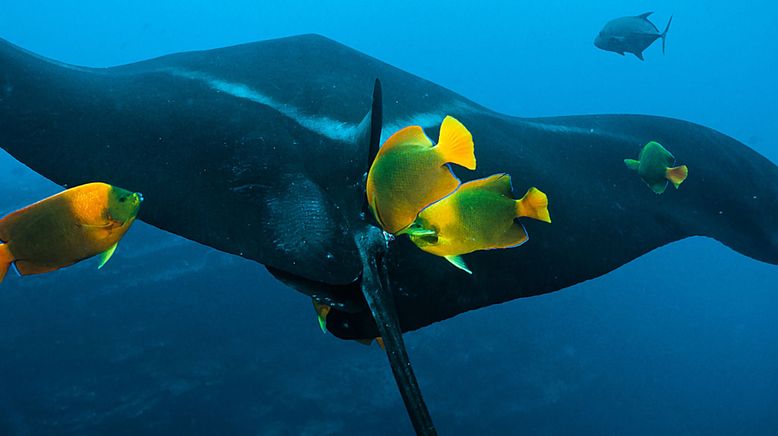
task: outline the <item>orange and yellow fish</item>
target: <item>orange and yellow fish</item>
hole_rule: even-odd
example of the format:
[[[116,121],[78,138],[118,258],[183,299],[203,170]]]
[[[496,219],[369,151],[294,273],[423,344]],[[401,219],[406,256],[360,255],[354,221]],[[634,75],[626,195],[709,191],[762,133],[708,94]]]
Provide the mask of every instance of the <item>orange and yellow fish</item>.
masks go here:
[[[103,183],[90,183],[69,189],[12,213],[0,220],[0,282],[4,278],[12,263],[20,275],[38,274],[60,269],[101,253],[100,268],[104,265],[115,251],[118,243],[133,223],[138,213],[142,199],[142,195]]]
[[[452,117],[448,116],[442,121],[438,143],[435,147],[419,125],[407,127],[393,134],[381,147],[368,173],[366,192],[369,205],[376,219],[384,230],[390,233],[396,233],[412,224],[422,209],[456,190],[460,183],[447,164],[453,163],[474,171],[476,164],[472,135],[461,123]]]
[[[515,247],[527,241],[528,237],[523,225],[514,220],[519,217],[527,217],[550,223],[547,196],[536,188],[530,188],[522,199],[517,200],[512,197],[511,177],[506,174],[497,174],[486,178],[464,183],[452,194],[424,209],[412,225],[400,233],[407,233],[412,241],[422,250],[445,258],[455,266],[467,272],[472,273],[460,256],[474,251]]]

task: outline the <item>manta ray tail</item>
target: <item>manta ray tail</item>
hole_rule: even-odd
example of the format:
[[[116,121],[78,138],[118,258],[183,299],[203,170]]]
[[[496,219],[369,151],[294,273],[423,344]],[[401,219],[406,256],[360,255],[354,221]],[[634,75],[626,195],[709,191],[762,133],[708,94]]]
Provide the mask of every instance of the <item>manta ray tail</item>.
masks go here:
[[[373,316],[385,351],[390,362],[393,374],[415,431],[419,435],[437,435],[436,431],[430,415],[423,398],[409,359],[404,343],[397,314],[384,263],[385,241],[380,230],[371,226],[361,237],[357,244],[359,248],[363,264],[362,287],[363,294]]]
[[[362,273],[361,289],[378,329],[381,348],[386,352],[397,384],[413,426],[418,435],[435,435],[436,431],[414,373],[405,347],[394,301],[387,277],[383,256],[385,253],[386,243],[382,233],[377,227],[369,226],[357,242],[363,266]],[[382,125],[382,90],[380,80],[376,79],[374,86],[372,108],[360,125],[362,138],[369,138],[368,157],[366,171],[370,168],[379,150]],[[363,206],[364,216],[368,219],[373,216],[369,211],[369,205],[366,197]]]

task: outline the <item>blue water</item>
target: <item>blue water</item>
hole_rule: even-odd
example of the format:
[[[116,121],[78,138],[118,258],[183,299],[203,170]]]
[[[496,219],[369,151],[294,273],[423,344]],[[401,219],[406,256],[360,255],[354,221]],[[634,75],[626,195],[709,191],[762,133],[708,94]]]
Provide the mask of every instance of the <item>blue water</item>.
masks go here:
[[[0,289],[0,434],[394,434],[412,431],[382,351],[321,335],[309,299],[274,282],[260,265],[223,254],[138,223],[105,269],[98,272],[90,261],[49,275],[7,279]],[[449,88],[488,107],[521,116],[593,113],[643,113],[673,116],[707,125],[738,138],[778,163],[778,58],[775,2],[688,1],[507,2],[339,2],[333,5],[318,1],[275,2],[231,1],[71,1],[1,0],[0,36],[35,52],[70,63],[105,67],[184,50],[210,48],[301,33],[320,33]],[[691,239],[662,248],[606,276],[551,295],[515,301],[469,313],[406,335],[409,351],[434,419],[442,435],[488,432],[499,434],[778,434],[778,268],[747,259],[710,240]],[[659,42],[646,51],[646,62],[596,50],[591,41],[607,19],[650,11],[659,29],[674,15],[664,57]],[[57,187],[2,153],[0,157],[0,209],[9,211],[58,191]]]

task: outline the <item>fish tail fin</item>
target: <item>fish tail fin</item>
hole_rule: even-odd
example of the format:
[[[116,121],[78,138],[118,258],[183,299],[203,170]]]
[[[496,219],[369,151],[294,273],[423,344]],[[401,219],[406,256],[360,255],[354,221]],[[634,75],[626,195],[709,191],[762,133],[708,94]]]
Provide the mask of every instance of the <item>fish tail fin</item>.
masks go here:
[[[516,201],[516,217],[527,217],[549,223],[551,223],[550,214],[548,210],[548,200],[546,194],[532,186],[522,198]]]
[[[674,185],[677,190],[682,183],[683,183],[688,176],[688,169],[686,165],[683,165],[675,167],[666,169],[665,177]]]
[[[438,143],[436,147],[446,163],[453,163],[464,167],[470,170],[476,170],[476,159],[474,153],[474,145],[471,133],[467,129],[464,125],[454,118],[450,116],[446,116],[441,125]]]
[[[8,271],[14,259],[7,244],[3,243],[0,246],[0,283],[2,282]]]
[[[662,46],[663,54],[665,53],[666,45],[666,37],[669,29],[672,22],[673,17],[671,16],[667,24],[665,29],[661,35],[660,36],[662,39]]]

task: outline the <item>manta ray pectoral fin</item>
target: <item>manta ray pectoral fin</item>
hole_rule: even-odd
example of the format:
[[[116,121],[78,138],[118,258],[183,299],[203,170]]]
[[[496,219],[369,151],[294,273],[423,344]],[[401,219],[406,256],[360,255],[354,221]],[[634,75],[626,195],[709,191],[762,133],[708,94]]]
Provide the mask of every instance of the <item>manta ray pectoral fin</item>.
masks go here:
[[[413,426],[418,435],[433,435],[437,434],[414,374],[404,343],[395,305],[386,275],[387,271],[384,256],[386,247],[383,235],[378,229],[369,227],[364,233],[358,236],[357,245],[360,251],[363,267],[361,288],[376,324],[381,339],[379,343],[387,354],[394,376]]]

